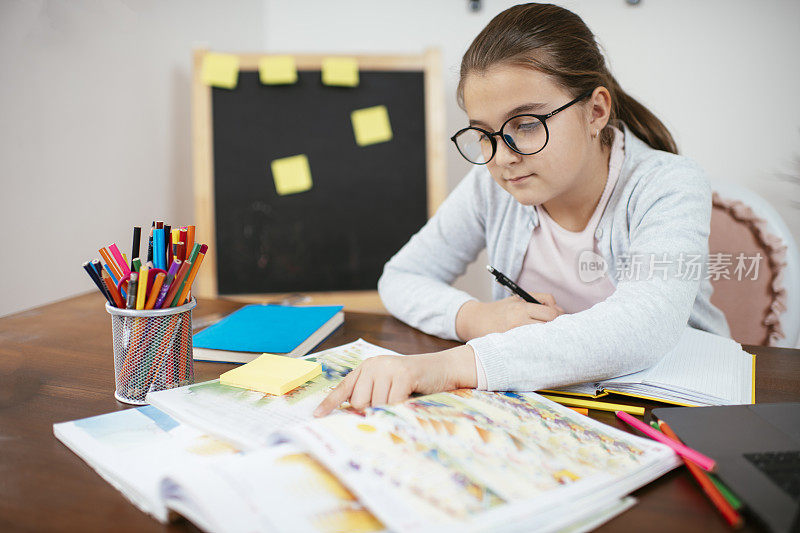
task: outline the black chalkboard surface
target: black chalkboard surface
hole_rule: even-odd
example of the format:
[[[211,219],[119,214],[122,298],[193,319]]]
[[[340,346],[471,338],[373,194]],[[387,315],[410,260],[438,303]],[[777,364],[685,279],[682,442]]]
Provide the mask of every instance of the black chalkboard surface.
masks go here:
[[[296,84],[281,86],[260,84],[258,72],[241,71],[236,89],[212,88],[213,180],[218,294],[361,290],[374,290],[385,262],[428,220],[424,73],[420,71],[360,71],[360,84],[354,88],[322,85],[320,70],[302,70]],[[270,167],[272,160],[302,154],[307,156],[314,186],[306,192],[281,196],[277,194]],[[378,105],[387,106],[393,137],[391,141],[361,147],[356,144],[351,121],[351,111]]]

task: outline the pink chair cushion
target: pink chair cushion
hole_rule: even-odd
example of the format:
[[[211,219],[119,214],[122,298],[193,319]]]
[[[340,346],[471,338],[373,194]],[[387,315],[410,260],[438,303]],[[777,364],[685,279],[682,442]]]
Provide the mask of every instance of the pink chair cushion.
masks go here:
[[[716,253],[729,254],[728,278],[711,279],[714,290],[710,301],[726,315],[733,339],[742,344],[769,345],[784,337],[779,320],[780,313],[784,311],[786,295],[781,282],[781,272],[785,264],[785,247],[779,239],[768,232],[765,222],[754,214],[751,209],[741,202],[722,199],[714,192],[709,243],[709,258],[712,263]],[[756,276],[752,272],[748,275],[734,273],[738,255],[743,254],[748,267],[759,252],[761,256]]]

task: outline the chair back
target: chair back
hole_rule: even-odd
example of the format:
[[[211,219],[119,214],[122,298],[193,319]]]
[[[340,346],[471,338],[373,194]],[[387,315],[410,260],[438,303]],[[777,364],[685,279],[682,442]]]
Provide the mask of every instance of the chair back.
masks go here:
[[[743,344],[789,347],[796,347],[800,333],[800,252],[788,228],[772,205],[749,189],[733,184],[711,182],[714,190],[709,243],[709,275],[714,291],[710,301],[726,315],[733,339]]]

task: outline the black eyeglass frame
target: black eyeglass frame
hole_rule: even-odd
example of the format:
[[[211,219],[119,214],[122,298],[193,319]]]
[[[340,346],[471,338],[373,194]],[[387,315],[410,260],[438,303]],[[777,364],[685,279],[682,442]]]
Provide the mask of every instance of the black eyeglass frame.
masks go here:
[[[545,121],[567,108],[591,95],[595,89],[591,89],[580,95],[571,101],[557,109],[545,115],[526,113],[513,116],[506,120],[498,131],[492,132],[474,126],[470,126],[462,129],[455,133],[450,139],[455,145],[460,154],[471,163],[481,165],[487,164],[495,156],[497,149],[496,135],[500,137],[509,149],[521,155],[532,155],[540,152],[546,147],[549,140],[549,130]],[[542,124],[545,130],[546,137],[544,145],[538,151],[527,153],[519,150],[510,144],[502,133],[505,126],[514,119],[527,116],[537,118]],[[490,139],[492,146],[492,154],[484,163],[476,163],[471,160],[463,153],[456,140],[458,136],[468,130],[476,130],[484,134]]]

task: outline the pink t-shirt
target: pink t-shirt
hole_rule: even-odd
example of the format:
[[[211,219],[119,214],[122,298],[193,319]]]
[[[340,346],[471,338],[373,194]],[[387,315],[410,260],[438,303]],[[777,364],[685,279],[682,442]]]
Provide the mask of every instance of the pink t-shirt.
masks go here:
[[[517,284],[528,293],[539,292],[552,294],[557,304],[567,313],[574,313],[585,310],[604,300],[615,291],[615,287],[604,272],[592,269],[602,257],[599,252],[595,235],[597,225],[606,206],[618,177],[624,158],[624,133],[613,126],[614,135],[609,162],[609,171],[606,185],[596,207],[585,228],[578,232],[569,231],[552,219],[541,205],[535,206],[539,223],[532,233]],[[486,378],[482,365],[476,355],[478,389],[486,389]]]

